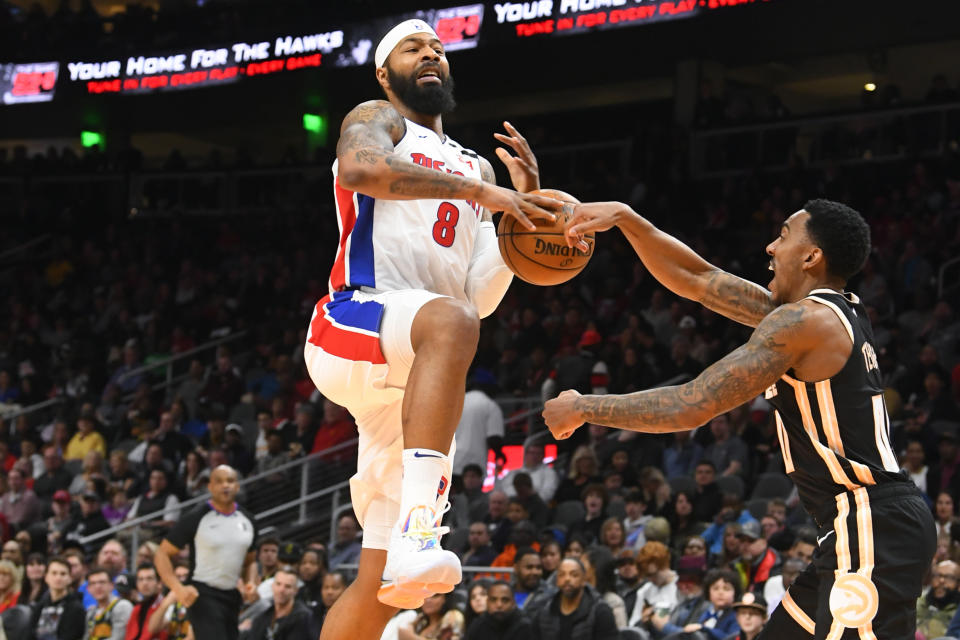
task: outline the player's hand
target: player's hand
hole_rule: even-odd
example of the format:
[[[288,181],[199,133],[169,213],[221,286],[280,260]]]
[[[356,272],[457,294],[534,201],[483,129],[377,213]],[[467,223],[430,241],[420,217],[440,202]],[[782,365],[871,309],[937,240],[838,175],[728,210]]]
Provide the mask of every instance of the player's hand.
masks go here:
[[[568,439],[584,421],[575,405],[576,401],[581,397],[580,393],[574,390],[565,390],[557,397],[546,402],[542,415],[553,436],[558,440]]]
[[[596,203],[584,203],[574,205],[572,216],[567,223],[565,232],[568,246],[574,246],[579,238],[588,233],[608,230],[617,225],[627,213],[632,213],[632,209],[623,203],[615,202],[598,202]]]
[[[495,153],[508,170],[513,186],[517,191],[526,193],[539,189],[540,185],[538,163],[526,139],[509,122],[504,121],[503,126],[509,135],[494,132],[494,137],[500,142],[511,147],[516,155],[511,155],[507,149],[498,146]]]
[[[535,230],[536,226],[530,219],[537,219],[546,220],[552,223],[556,221],[558,212],[562,210],[564,202],[543,196],[522,193],[487,183],[482,183],[479,194],[475,199],[480,205],[488,209],[491,213],[501,211],[516,218],[524,227],[531,231]]]
[[[176,600],[185,607],[189,608],[194,604],[198,597],[198,591],[194,586],[188,585],[184,585],[176,590]]]

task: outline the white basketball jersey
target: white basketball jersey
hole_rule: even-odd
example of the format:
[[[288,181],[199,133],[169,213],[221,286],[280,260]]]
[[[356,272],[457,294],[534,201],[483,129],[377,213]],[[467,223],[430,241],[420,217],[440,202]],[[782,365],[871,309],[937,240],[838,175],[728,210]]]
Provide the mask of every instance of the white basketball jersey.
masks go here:
[[[420,289],[464,300],[466,277],[480,223],[480,206],[473,202],[452,199],[382,200],[341,188],[337,179],[338,165],[336,161],[333,166],[335,196],[340,234],[338,252],[329,280],[330,292],[362,287],[383,291],[406,289]],[[416,164],[439,171],[481,179],[479,159],[476,153],[464,148],[447,136],[443,141],[434,131],[406,119],[406,132],[395,148],[396,154]]]

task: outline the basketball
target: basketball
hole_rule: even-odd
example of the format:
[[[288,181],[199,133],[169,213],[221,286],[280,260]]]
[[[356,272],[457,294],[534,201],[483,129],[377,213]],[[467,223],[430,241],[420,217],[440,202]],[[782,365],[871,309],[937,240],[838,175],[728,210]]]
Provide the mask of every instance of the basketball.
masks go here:
[[[533,231],[526,230],[513,216],[503,215],[498,226],[497,233],[500,252],[506,264],[517,277],[529,283],[542,286],[556,285],[568,281],[582,271],[589,261],[594,251],[595,237],[593,233],[585,235],[584,240],[590,248],[586,252],[567,245],[564,233],[565,226],[570,216],[569,212],[557,212],[557,220],[551,223],[545,220],[532,220],[538,227]],[[568,202],[579,203],[577,199],[565,192],[553,189],[540,189],[532,193]]]

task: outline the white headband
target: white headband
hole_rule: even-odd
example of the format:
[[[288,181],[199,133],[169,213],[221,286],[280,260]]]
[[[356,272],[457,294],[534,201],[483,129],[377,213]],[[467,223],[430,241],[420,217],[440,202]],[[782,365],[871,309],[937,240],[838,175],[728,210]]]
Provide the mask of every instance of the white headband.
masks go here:
[[[410,19],[399,24],[390,30],[382,39],[376,48],[375,57],[375,63],[377,67],[383,67],[387,58],[394,48],[401,42],[412,35],[419,33],[427,33],[435,38],[439,39],[433,28],[421,19]]]

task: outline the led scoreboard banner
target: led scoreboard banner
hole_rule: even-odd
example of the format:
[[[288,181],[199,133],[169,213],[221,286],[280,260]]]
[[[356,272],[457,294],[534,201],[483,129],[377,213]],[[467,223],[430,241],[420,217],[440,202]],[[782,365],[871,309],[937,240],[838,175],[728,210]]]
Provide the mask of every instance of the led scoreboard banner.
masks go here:
[[[448,51],[508,43],[521,38],[549,38],[691,17],[727,7],[772,1],[768,0],[533,0],[514,2],[486,2],[439,9],[430,9],[339,26],[331,25],[314,32],[278,35],[262,41],[244,41],[165,52],[144,52],[129,56],[56,62],[0,64],[0,104],[52,101],[56,84],[77,86],[89,94],[138,94],[216,86],[238,82],[246,78],[281,74],[307,68],[359,66],[372,63],[374,49],[381,36],[403,19],[418,18],[432,25]]]
[[[502,31],[504,26],[508,27],[513,36],[523,38],[535,36],[570,35],[615,28],[636,26],[642,24],[693,17],[704,12],[735,6],[767,2],[771,0],[532,0],[523,2],[501,2],[493,5],[496,23]]]
[[[41,63],[7,64],[0,64],[0,104],[13,104],[43,102],[48,102],[53,99],[59,70],[59,62],[45,62]]]
[[[417,17],[431,23],[449,50],[463,49],[477,46],[484,10],[483,3],[389,17],[310,34],[284,34],[264,41],[252,42],[240,41],[221,46],[196,48],[159,54],[129,56],[121,59],[70,61],[66,63],[65,75],[70,83],[83,83],[88,93],[136,94],[212,86],[233,83],[245,78],[277,74],[301,69],[328,66],[341,67],[362,65],[372,61],[374,49],[381,36],[399,21],[411,17]]]

